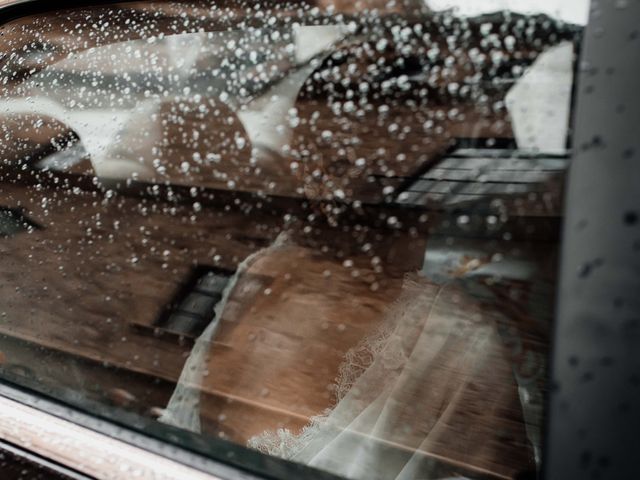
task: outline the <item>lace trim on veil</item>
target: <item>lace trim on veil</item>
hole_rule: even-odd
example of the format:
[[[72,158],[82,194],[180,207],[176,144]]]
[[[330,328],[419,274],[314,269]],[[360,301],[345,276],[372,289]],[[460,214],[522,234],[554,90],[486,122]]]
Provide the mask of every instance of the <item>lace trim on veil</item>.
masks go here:
[[[423,306],[421,301],[416,302],[416,296],[424,293],[425,283],[418,275],[408,275],[404,281],[401,295],[389,309],[381,325],[370,335],[364,338],[359,344],[348,351],[339,369],[333,388],[335,395],[334,405],[319,415],[311,417],[310,421],[298,435],[287,429],[281,428],[274,431],[266,431],[249,439],[248,446],[263,453],[285,459],[293,459],[313,440],[317,438],[326,430],[335,426],[330,416],[339,403],[349,394],[360,377],[378,361],[383,367],[374,373],[376,381],[371,382],[377,390],[385,387],[384,372],[396,371],[404,366],[408,358],[403,340],[396,333],[397,327],[415,315],[417,304]],[[430,304],[434,302],[430,295]]]

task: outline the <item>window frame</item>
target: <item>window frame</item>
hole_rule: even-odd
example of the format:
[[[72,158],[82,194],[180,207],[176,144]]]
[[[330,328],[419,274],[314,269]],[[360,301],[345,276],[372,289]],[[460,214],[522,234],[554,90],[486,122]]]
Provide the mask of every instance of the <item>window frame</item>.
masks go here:
[[[543,478],[550,480],[587,477],[607,479],[636,478],[640,477],[640,465],[638,461],[637,428],[640,423],[640,412],[637,407],[640,400],[640,351],[637,344],[639,328],[637,296],[640,288],[637,223],[640,187],[636,180],[640,174],[640,128],[640,100],[636,86],[640,71],[640,34],[637,23],[640,13],[640,2],[591,2],[590,16],[584,36],[580,67],[574,99],[574,149],[567,187],[558,294],[550,362],[550,393],[547,399]]]

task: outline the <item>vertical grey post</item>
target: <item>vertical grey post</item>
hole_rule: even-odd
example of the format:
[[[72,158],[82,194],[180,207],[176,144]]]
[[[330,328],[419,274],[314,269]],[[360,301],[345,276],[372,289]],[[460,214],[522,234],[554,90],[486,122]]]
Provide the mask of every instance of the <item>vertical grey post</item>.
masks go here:
[[[552,367],[552,389],[545,452],[545,476],[546,480],[603,479],[627,480],[640,479],[640,0],[601,0],[592,2],[591,18],[586,33],[577,92],[577,110],[575,120],[574,155],[569,181],[567,215],[565,226],[560,291]]]

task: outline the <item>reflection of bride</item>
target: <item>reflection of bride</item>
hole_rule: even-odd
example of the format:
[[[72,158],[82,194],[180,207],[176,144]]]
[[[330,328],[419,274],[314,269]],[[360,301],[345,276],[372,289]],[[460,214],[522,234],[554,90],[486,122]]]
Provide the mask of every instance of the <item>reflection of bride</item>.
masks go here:
[[[523,407],[509,352],[501,335],[497,310],[485,307],[472,299],[462,282],[433,283],[437,276],[428,270],[429,279],[417,274],[407,278],[397,299],[389,309],[378,332],[347,353],[338,376],[336,402],[332,408],[314,419],[299,433],[283,429],[266,431],[250,439],[249,445],[264,452],[352,478],[365,479],[412,478],[441,478],[460,473],[468,475],[485,471],[508,475],[532,461],[533,453],[528,441],[522,414]],[[200,395],[198,387],[207,364],[205,360],[218,327],[214,321],[198,340],[162,421],[194,431],[200,431]],[[274,245],[251,256],[242,265],[225,295],[227,299],[234,288],[240,288],[245,275],[270,256],[279,255],[278,250],[307,250],[293,245],[284,236]],[[223,317],[224,301],[219,304],[216,318]]]
[[[464,293],[455,287],[437,286],[417,277],[406,281],[401,296],[389,313],[387,323],[379,334],[348,353],[338,381],[338,401],[333,409],[316,419],[298,436],[284,430],[267,432],[250,440],[250,445],[264,452],[337,473],[349,478],[370,479],[388,479],[441,478],[439,452],[448,456],[456,452],[461,454],[460,461],[472,463],[474,458],[497,458],[504,446],[497,442],[524,437],[517,422],[500,424],[495,421],[505,408],[518,408],[515,386],[510,366],[491,318],[462,299]],[[526,454],[528,447],[523,444],[519,449]]]

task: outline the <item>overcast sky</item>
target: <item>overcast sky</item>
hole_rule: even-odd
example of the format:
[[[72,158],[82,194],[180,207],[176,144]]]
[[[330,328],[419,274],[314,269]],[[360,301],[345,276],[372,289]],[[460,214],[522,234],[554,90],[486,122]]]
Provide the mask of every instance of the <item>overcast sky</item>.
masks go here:
[[[492,12],[499,10],[509,10],[522,13],[546,13],[554,17],[559,18],[573,23],[586,24],[588,18],[589,4],[589,0],[427,0],[426,2],[432,9],[437,10],[452,8],[456,8],[459,13],[463,15],[476,15],[481,13]]]

